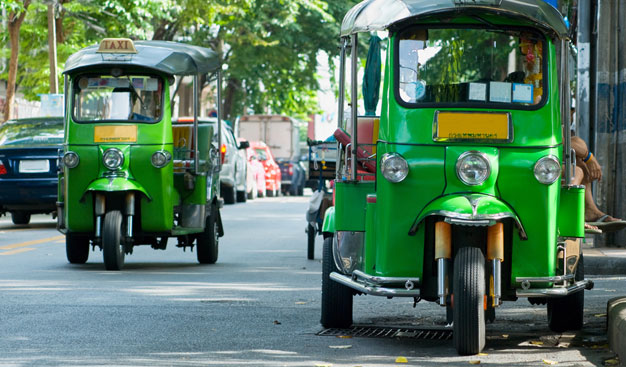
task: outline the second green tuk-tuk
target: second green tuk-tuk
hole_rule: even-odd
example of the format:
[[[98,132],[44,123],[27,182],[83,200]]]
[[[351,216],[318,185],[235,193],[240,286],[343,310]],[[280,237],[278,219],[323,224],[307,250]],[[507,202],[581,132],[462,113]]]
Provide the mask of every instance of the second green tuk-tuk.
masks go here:
[[[219,237],[223,235],[218,194],[220,163],[219,155],[220,137],[221,110],[217,102],[217,123],[199,123],[198,118],[201,114],[199,102],[201,84],[217,79],[217,101],[221,101],[220,84],[221,65],[217,54],[208,48],[166,41],[132,41],[128,39],[105,39],[99,45],[88,47],[72,55],[66,62],[65,77],[65,137],[59,176],[58,229],[66,235],[67,257],[70,263],[86,263],[90,246],[102,248],[106,270],[118,270],[123,267],[125,257],[138,245],[149,245],[156,249],[165,249],[169,238],[177,237],[179,247],[195,247],[199,263],[215,263],[218,256]],[[172,124],[174,98],[181,85],[190,81],[193,85],[188,95],[193,112],[192,122]],[[218,141],[212,141],[214,134]]]
[[[448,321],[452,323],[454,346],[460,354],[477,354],[485,347],[486,320],[495,320],[495,311],[503,302],[526,298],[534,304],[547,304],[548,326],[556,331],[581,329],[583,322],[584,292],[594,284],[584,278],[580,240],[584,235],[584,187],[571,184],[575,157],[570,146],[570,97],[568,73],[569,32],[558,10],[541,0],[366,0],[350,9],[341,26],[341,51],[339,105],[340,126],[335,135],[340,143],[335,184],[335,206],[326,212],[323,228],[328,238],[324,241],[321,322],[324,327],[343,328],[353,324],[353,295],[360,294],[428,300],[446,307]],[[358,116],[358,33],[388,31],[380,116]],[[344,94],[351,95],[350,117],[344,121]],[[346,64],[350,65],[350,90],[345,94]]]

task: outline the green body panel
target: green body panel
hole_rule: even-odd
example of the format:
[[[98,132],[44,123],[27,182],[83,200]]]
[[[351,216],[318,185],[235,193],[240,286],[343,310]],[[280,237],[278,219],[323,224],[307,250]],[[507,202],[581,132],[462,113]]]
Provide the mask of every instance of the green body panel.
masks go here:
[[[475,193],[473,194],[453,194],[440,197],[428,204],[423,210],[417,218],[416,223],[421,223],[426,217],[435,213],[450,213],[445,215],[453,216],[457,218],[472,220],[471,219],[489,218],[498,219],[505,217],[517,218],[513,210],[505,203],[498,198],[488,195]],[[476,205],[475,209],[472,203],[473,201]]]
[[[585,237],[584,228],[584,203],[585,189],[584,185],[579,187],[562,187],[560,192],[559,213],[559,219],[558,223],[559,227],[559,235],[565,237]]]
[[[70,145],[66,145],[66,151],[73,151],[77,153],[81,160],[77,167],[70,169],[64,167],[64,189],[65,211],[64,210],[66,228],[71,231],[76,232],[90,232],[94,230],[94,215],[93,198],[89,195],[85,195],[90,184],[98,175],[99,169],[97,164],[91,164],[85,162],[97,162],[100,156],[98,147],[94,145]]]
[[[195,176],[195,178],[193,190],[187,190],[185,187],[184,178],[184,174],[177,173],[174,177],[174,186],[176,190],[180,195],[181,200],[180,204],[207,204],[207,175],[201,175]]]
[[[359,181],[357,182],[336,182],[335,187],[335,227],[337,231],[365,231],[365,207],[367,194],[374,192],[374,182]]]
[[[389,40],[385,72],[379,133],[377,147],[378,161],[385,152],[397,152],[405,158],[409,165],[409,175],[401,183],[390,183],[378,170],[375,187],[376,203],[365,204],[365,190],[358,194],[346,195],[346,188],[357,185],[338,182],[336,187],[337,229],[360,231],[362,222],[366,222],[365,249],[365,272],[373,275],[422,277],[426,229],[424,225],[417,226],[414,235],[409,234],[412,226],[433,211],[449,210],[454,213],[472,214],[472,207],[464,196],[473,193],[481,195],[476,214],[510,217],[519,222],[529,238],[522,240],[517,226],[513,228],[511,260],[511,282],[517,277],[551,276],[555,274],[560,191],[560,180],[548,186],[538,182],[533,173],[534,164],[545,155],[553,155],[562,162],[562,132],[560,120],[559,91],[555,47],[551,40],[547,40],[547,78],[544,86],[545,104],[534,110],[515,109],[501,111],[510,113],[513,133],[511,141],[504,143],[482,142],[433,142],[433,127],[436,111],[482,111],[495,112],[499,110],[446,108],[406,108],[398,104],[393,93],[394,39]],[[491,164],[491,174],[486,182],[478,186],[467,186],[456,177],[456,159],[467,150],[475,150],[485,153]],[[352,223],[347,223],[346,213],[351,213]],[[365,205],[367,214],[361,214]]]
[[[93,192],[102,192],[133,191],[137,191],[147,195],[146,191],[142,185],[135,181],[124,178],[98,178],[90,183],[87,190]]]
[[[335,231],[335,207],[333,206],[331,207],[330,207],[326,210],[323,222],[322,228],[322,232],[330,233],[334,233]]]

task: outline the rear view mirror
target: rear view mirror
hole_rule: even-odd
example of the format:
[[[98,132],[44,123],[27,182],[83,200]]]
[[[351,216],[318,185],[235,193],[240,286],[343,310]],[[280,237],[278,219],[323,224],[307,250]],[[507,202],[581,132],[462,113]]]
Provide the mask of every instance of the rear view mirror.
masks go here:
[[[246,149],[250,147],[250,145],[248,141],[242,141],[239,146],[238,149]]]

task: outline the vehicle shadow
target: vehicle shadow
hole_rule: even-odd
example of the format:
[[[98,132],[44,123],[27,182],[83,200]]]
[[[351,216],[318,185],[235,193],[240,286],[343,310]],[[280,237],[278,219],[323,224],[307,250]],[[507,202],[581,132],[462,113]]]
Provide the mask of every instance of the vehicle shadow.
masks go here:
[[[38,222],[32,223],[25,225],[17,225],[10,223],[0,223],[0,230],[12,231],[30,229],[28,230],[35,229],[56,229],[56,222],[53,221],[49,222]]]

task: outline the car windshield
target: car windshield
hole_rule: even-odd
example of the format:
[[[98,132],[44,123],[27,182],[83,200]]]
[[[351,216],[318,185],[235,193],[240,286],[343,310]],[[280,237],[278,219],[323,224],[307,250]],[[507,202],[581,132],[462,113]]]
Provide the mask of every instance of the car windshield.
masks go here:
[[[543,73],[544,43],[538,35],[520,30],[471,28],[465,27],[443,29],[415,27],[402,32],[398,38],[398,50],[397,95],[402,103],[411,105],[450,103],[532,106],[540,103],[545,93],[543,86],[544,77]]]
[[[0,145],[53,145],[62,144],[64,135],[62,120],[50,121],[45,121],[28,120],[24,121],[8,121],[0,126]]]
[[[258,149],[255,149],[258,159],[262,161],[266,161],[268,159],[265,150],[261,148],[256,148]]]
[[[158,122],[161,118],[163,103],[163,90],[162,79],[158,77],[145,75],[125,75],[118,77],[110,75],[87,75],[77,78],[73,90],[73,112],[74,120],[78,122],[122,121],[143,122]]]

